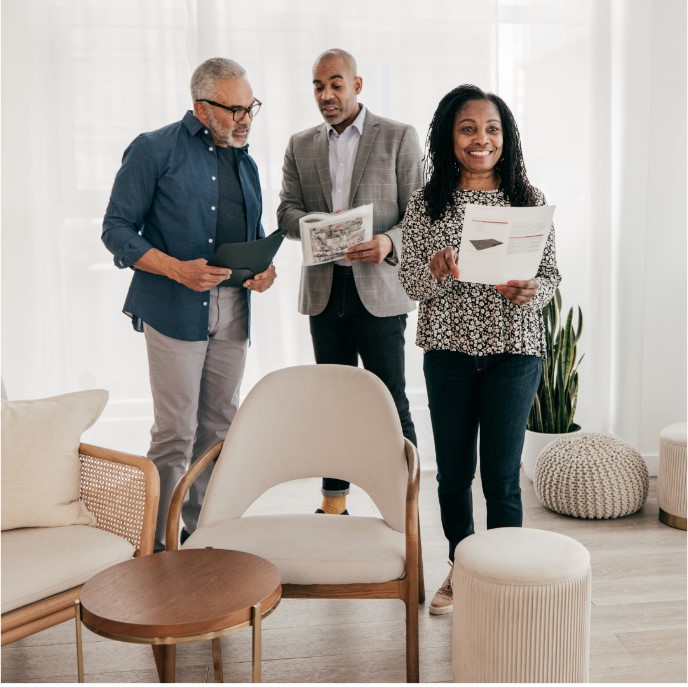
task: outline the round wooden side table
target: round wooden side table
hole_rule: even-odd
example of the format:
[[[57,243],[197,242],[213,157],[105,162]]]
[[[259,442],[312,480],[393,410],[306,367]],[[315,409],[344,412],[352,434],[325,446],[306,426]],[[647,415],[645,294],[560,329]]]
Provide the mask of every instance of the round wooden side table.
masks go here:
[[[220,638],[251,624],[253,633],[253,682],[261,681],[261,619],[275,608],[281,597],[281,581],[278,569],[267,560],[245,552],[207,548],[163,552],[130,560],[116,565],[94,576],[82,588],[80,598],[80,614],[82,623],[96,634],[125,642],[152,644],[161,682],[175,682],[175,644],[212,639],[215,681],[223,681]],[[77,621],[79,678],[83,682],[83,659],[79,626]]]

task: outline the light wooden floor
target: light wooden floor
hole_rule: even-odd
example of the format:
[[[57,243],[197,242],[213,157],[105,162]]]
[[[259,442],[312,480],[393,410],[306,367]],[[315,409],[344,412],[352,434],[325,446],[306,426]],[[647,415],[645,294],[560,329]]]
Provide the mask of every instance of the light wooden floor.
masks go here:
[[[557,531],[576,538],[588,548],[592,557],[593,593],[590,678],[592,682],[686,682],[686,533],[663,525],[657,519],[656,478],[651,479],[649,500],[638,513],[622,519],[590,522],[557,515],[540,506],[530,481],[522,474],[525,526]],[[285,600],[263,623],[263,679],[267,682],[403,682],[405,678],[403,603],[396,601],[331,601]],[[73,623],[65,623],[2,649],[2,682],[75,682],[76,672]],[[107,640],[84,630],[86,681],[91,682],[155,682],[157,678],[150,647]],[[429,600],[446,573],[446,544],[441,530],[433,473],[427,470],[422,476],[420,505],[426,583]],[[420,608],[420,673],[422,682],[446,682],[451,680],[451,615],[437,617],[428,615],[427,604]],[[314,480],[300,480],[272,490],[251,508],[255,512],[266,512],[275,497],[290,512],[309,511],[317,504],[319,483]],[[178,646],[177,679],[181,682],[213,681],[210,642]],[[222,640],[226,682],[250,682],[250,630],[244,630]],[[348,505],[353,514],[369,514],[374,508],[366,494],[354,489]],[[478,485],[474,489],[477,531],[485,528],[485,505]]]

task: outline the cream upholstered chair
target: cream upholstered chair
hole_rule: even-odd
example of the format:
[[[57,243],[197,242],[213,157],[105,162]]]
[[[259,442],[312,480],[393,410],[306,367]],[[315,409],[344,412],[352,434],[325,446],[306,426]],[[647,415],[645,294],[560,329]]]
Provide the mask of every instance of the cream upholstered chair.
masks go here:
[[[189,537],[182,548],[212,547],[245,551],[265,558],[277,565],[282,577],[283,598],[398,598],[406,603],[406,657],[408,681],[418,682],[418,604],[424,597],[418,514],[419,461],[416,447],[403,437],[395,405],[385,385],[373,374],[358,368],[333,365],[313,365],[287,368],[268,374],[249,393],[237,413],[225,441],[202,456],[182,478],[172,498],[167,528],[168,549],[177,549],[181,504],[190,485],[212,460],[217,460],[203,503],[197,530]],[[378,507],[382,517],[328,516],[311,513],[243,516],[251,504],[271,487],[290,480],[330,475],[349,481],[365,490]]]
[[[80,443],[81,433],[95,422],[108,399],[105,390],[88,390],[49,398],[26,401],[2,401],[2,646],[75,617],[76,605],[82,585],[96,573],[128,558],[152,553],[159,494],[159,479],[155,466],[145,458]]]
[[[144,458],[82,443],[79,447],[81,466],[80,498],[98,522],[92,527],[81,525],[51,528],[30,528],[3,533],[3,561],[9,573],[3,580],[2,646],[75,617],[75,606],[82,584],[98,571],[131,556],[152,554],[159,493],[159,479],[154,465]],[[22,588],[16,595],[9,589],[20,584]],[[17,585],[10,584],[16,578]],[[57,567],[65,568],[58,573]]]

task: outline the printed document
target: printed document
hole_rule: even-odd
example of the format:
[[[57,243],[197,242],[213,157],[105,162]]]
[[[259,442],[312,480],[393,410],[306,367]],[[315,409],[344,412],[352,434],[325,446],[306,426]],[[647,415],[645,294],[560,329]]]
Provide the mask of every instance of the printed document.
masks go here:
[[[342,258],[352,246],[371,240],[373,233],[373,204],[369,204],[338,213],[311,213],[300,218],[299,223],[304,265],[309,266],[331,262]]]
[[[536,276],[550,230],[555,206],[521,207],[496,207],[470,204],[466,206],[458,261],[459,279],[462,281],[495,285],[505,283],[511,280],[528,280]]]

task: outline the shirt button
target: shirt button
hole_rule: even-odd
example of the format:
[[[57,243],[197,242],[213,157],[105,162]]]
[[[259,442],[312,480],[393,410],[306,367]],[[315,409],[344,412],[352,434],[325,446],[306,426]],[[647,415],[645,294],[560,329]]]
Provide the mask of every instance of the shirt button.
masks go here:
[[[212,244],[213,243],[213,239],[211,238],[207,241]]]
[[[204,131],[205,134],[208,134],[209,132],[206,128]]]
[[[207,306],[208,304],[208,303],[204,301],[203,304],[203,306]]]
[[[217,179],[215,178],[217,177],[213,176],[210,178],[214,181]]]
[[[209,151],[213,151],[213,147],[211,147],[213,146],[209,147]]]
[[[211,210],[214,211],[215,211],[216,207],[215,206],[211,206]]]

